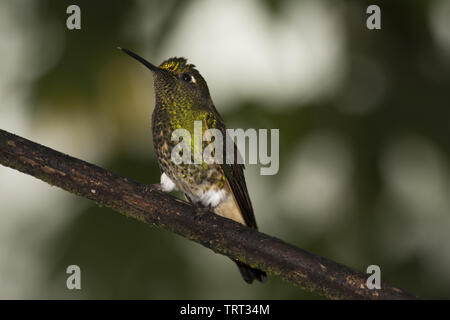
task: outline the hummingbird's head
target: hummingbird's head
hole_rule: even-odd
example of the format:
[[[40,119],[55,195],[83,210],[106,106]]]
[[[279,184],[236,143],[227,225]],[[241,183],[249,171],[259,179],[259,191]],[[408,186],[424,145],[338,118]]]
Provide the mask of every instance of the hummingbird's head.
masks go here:
[[[188,64],[186,58],[171,58],[163,62],[157,67],[136,54],[126,49],[120,48],[123,51],[143,64],[153,72],[156,101],[164,105],[172,105],[181,107],[206,108],[212,104],[212,102],[207,84],[194,65]]]

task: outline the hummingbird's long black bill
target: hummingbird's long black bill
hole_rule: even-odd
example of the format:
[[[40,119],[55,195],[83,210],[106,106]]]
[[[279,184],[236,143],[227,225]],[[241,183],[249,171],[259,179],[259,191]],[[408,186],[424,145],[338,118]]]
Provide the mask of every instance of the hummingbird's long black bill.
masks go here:
[[[155,72],[160,70],[160,69],[143,58],[135,53],[127,49],[119,47],[116,47],[127,54],[137,60],[143,64],[152,71],[154,71]]]

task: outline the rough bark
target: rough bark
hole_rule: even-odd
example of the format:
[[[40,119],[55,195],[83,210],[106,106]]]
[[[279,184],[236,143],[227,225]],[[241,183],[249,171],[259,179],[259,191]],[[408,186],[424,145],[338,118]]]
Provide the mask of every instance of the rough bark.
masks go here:
[[[313,254],[287,243],[210,212],[199,211],[196,207],[172,196],[159,191],[157,185],[145,185],[121,176],[102,168],[64,154],[7,132],[0,129],[0,164],[21,171],[74,194],[90,199],[99,205],[109,207],[125,215],[170,231],[201,244],[217,253],[225,255],[266,271],[271,275],[279,276],[287,281],[332,299],[414,299],[414,296],[402,290],[383,283],[381,289],[370,290],[366,287],[367,275],[353,270],[341,264]]]

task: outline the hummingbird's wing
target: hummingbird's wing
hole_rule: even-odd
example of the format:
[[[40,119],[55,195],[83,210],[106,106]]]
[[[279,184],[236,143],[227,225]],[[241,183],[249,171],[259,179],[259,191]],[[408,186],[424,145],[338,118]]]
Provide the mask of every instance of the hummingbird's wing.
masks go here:
[[[234,148],[234,164],[218,164],[220,170],[222,170],[226,180],[226,184],[234,197],[234,201],[237,205],[241,215],[246,225],[257,230],[257,226],[252,206],[248,192],[243,171],[245,165],[237,163],[238,153],[237,145],[233,144]],[[244,280],[248,283],[252,283],[254,279],[256,279],[261,282],[265,282],[267,278],[266,272],[249,266],[235,259],[236,263]],[[221,130],[223,138],[227,137],[226,132],[226,128],[223,120],[213,105],[209,108],[213,111],[207,114],[213,117],[216,123],[215,128]],[[208,128],[207,123],[210,123],[207,118],[204,122],[205,127]],[[224,150],[223,155],[226,155],[226,143],[224,143]]]
[[[246,185],[244,173],[244,164],[237,164],[238,152],[236,144],[234,144],[234,164],[226,164],[225,158],[226,152],[226,143],[224,143],[224,148],[223,152],[225,164],[220,164],[219,166],[225,177],[227,183],[240,210],[246,225],[249,227],[257,229],[257,226],[251,202]],[[216,122],[215,128],[221,131],[224,139],[227,137],[225,123],[213,104],[212,107],[212,112],[208,114],[213,117]],[[206,128],[208,128],[207,123],[211,123],[207,119],[204,124]]]

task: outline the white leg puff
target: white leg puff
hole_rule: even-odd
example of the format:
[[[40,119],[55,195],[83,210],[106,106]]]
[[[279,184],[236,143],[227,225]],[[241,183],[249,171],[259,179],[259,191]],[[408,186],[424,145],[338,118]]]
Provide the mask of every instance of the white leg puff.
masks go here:
[[[166,192],[170,192],[176,190],[176,186],[174,182],[164,173],[162,173],[160,181],[162,188],[163,191]]]

